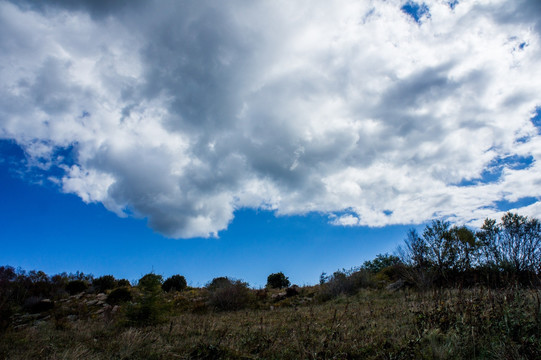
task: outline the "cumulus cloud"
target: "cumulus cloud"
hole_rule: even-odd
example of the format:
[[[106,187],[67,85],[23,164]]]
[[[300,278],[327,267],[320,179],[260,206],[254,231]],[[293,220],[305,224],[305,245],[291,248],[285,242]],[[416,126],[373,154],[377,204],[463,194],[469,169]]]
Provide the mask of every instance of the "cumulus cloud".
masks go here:
[[[155,1],[135,2],[67,1],[26,1],[0,1],[0,138],[15,140],[33,162],[62,169],[62,175],[50,178],[60,184],[62,191],[78,194],[84,202],[100,202],[121,216],[147,217],[151,228],[169,237],[215,236],[233,220],[235,210],[244,207],[270,209],[281,215],[321,212],[335,225],[346,226],[418,223],[438,216],[469,223],[499,213],[498,202],[541,197],[540,140],[539,131],[531,120],[541,106],[541,7],[536,0],[407,1],[269,2]],[[540,217],[541,205],[536,202],[516,210]],[[69,149],[74,153],[69,162],[57,156],[58,149]],[[519,159],[524,166],[515,166],[509,159]]]

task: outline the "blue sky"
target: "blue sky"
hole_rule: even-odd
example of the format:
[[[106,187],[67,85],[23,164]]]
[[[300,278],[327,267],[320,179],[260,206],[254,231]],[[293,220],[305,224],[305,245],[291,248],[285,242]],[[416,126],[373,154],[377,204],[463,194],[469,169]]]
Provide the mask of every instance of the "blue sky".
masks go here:
[[[134,282],[144,274],[153,271],[166,277],[176,274],[183,274],[192,286],[203,286],[214,277],[229,276],[245,280],[255,287],[264,286],[268,275],[273,272],[284,271],[292,282],[303,285],[317,283],[321,273],[358,266],[380,253],[393,252],[411,226],[393,226],[376,229],[364,227],[338,227],[329,224],[326,216],[312,214],[304,216],[276,217],[272,212],[245,209],[236,212],[234,221],[217,238],[169,239],[149,229],[144,219],[121,218],[105,209],[101,204],[84,204],[76,195],[60,193],[55,185],[41,183],[42,173],[25,174],[23,179],[20,166],[13,164],[26,162],[21,150],[14,144],[5,141],[0,144],[4,156],[0,168],[0,195],[3,200],[0,206],[3,247],[0,262],[27,270],[39,269],[51,274],[80,271],[97,276],[111,274]]]
[[[380,253],[393,252],[411,226],[419,228],[436,217],[475,228],[487,217],[497,218],[509,210],[536,217],[541,217],[541,119],[541,3],[535,0],[391,1],[286,2],[134,1],[127,2],[0,0],[0,182],[1,186],[0,263],[49,273],[82,271],[98,275],[109,274],[133,280],[152,270],[166,277],[180,272],[194,285],[203,285],[216,276],[231,276],[261,287],[270,272],[283,271],[297,284],[316,284],[321,273],[356,266]]]

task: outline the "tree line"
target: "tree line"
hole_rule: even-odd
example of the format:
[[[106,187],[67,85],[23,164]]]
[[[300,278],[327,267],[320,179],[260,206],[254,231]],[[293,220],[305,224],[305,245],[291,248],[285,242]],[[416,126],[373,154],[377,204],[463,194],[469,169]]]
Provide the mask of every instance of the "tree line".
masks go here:
[[[299,291],[312,294],[315,300],[326,301],[338,296],[354,294],[361,288],[388,288],[392,290],[407,286],[422,289],[437,287],[471,287],[475,286],[504,287],[515,285],[534,287],[541,287],[541,224],[539,220],[507,212],[499,222],[488,218],[477,232],[465,226],[457,226],[442,220],[433,220],[420,235],[414,230],[409,231],[404,242],[395,255],[380,254],[356,268],[339,270],[330,275],[322,273],[319,285],[300,288],[291,284],[288,278],[281,272],[268,275],[266,289],[252,290],[246,282],[226,277],[216,277],[201,289],[188,287],[185,277],[177,274],[165,279],[161,275],[150,273],[142,276],[134,286],[127,279],[116,279],[111,274],[97,277],[79,272],[72,274],[61,273],[50,277],[42,271],[26,271],[8,266],[0,266],[0,329],[7,324],[11,315],[22,312],[41,312],[54,305],[54,301],[78,294],[106,293],[108,304],[132,303],[127,308],[128,317],[142,324],[163,305],[162,294],[197,289],[197,298],[204,299],[200,308],[219,310],[236,310],[250,306],[259,306],[257,302],[268,301],[269,295],[275,301],[297,296]],[[275,293],[266,292],[273,289],[286,289]]]
[[[448,221],[436,220],[426,227],[420,236],[414,229],[409,232],[403,246],[398,251],[401,262],[401,277],[421,288],[435,285],[440,286],[462,286],[483,285],[500,287],[515,283],[527,286],[539,286],[541,270],[541,225],[540,220],[508,212],[501,219],[499,223],[492,219],[486,219],[478,231],[474,231],[464,226],[452,226]]]

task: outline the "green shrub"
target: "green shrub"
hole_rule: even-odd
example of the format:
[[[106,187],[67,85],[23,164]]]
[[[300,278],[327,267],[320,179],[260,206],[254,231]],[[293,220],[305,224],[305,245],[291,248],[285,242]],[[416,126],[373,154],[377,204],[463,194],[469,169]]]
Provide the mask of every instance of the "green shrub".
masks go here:
[[[119,279],[117,282],[117,286],[120,287],[129,287],[131,286],[130,282],[126,279]]]
[[[130,325],[141,326],[153,325],[163,322],[166,318],[168,307],[161,296],[162,290],[163,276],[152,273],[150,273],[143,276],[138,282],[138,287],[142,293],[138,303],[132,304],[129,305],[126,310],[126,316]]]
[[[130,325],[143,326],[155,325],[163,322],[166,320],[168,312],[168,308],[164,302],[155,297],[147,297],[142,300],[141,303],[129,305],[126,310],[126,316]]]
[[[347,271],[335,271],[332,276],[324,278],[324,282],[320,284],[320,287],[318,297],[321,301],[326,301],[341,295],[351,295],[357,292],[359,288],[371,287],[375,287],[374,275],[366,270],[363,269],[356,271],[351,270]]]
[[[152,273],[149,273],[140,278],[137,285],[142,291],[152,293],[156,292],[160,292],[163,281],[163,276]]]
[[[117,305],[132,300],[132,296],[131,292],[128,288],[124,287],[123,287],[113,290],[107,297],[106,302],[111,305]]]
[[[299,295],[299,288],[297,285],[293,285],[293,286],[286,288],[286,297],[291,297]]]
[[[172,291],[181,291],[187,288],[187,283],[185,277],[180,275],[174,275],[165,280],[165,281],[162,285],[162,289],[167,292]]]
[[[209,297],[209,305],[218,311],[239,310],[247,307],[251,303],[252,295],[248,287],[248,284],[239,280],[232,280],[228,278],[220,277],[222,278],[216,278],[207,286],[210,292]]]
[[[66,291],[67,291],[72,295],[83,292],[84,291],[88,288],[88,284],[86,281],[82,280],[72,280],[71,282],[70,280],[66,286]]]
[[[117,286],[117,282],[113,275],[105,275],[98,278],[93,279],[92,284],[96,291],[99,292],[104,292],[107,290],[113,289]]]
[[[277,272],[279,273],[274,273],[269,275],[267,279],[267,287],[278,289],[285,288],[289,287],[290,283],[289,279],[281,272]]]
[[[209,291],[213,291],[219,288],[231,286],[233,282],[232,281],[232,280],[227,277],[218,277],[216,278],[215,278],[206,286]]]
[[[367,270],[375,274],[381,271],[386,268],[392,267],[401,263],[400,258],[394,255],[390,255],[386,253],[387,254],[378,254],[373,260],[369,261],[365,261],[362,268]]]

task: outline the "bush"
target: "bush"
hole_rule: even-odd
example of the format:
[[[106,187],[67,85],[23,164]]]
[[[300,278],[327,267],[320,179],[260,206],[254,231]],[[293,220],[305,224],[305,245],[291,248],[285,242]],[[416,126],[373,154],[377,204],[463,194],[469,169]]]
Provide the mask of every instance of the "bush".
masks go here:
[[[279,273],[274,273],[269,275],[267,279],[267,287],[273,288],[277,289],[286,288],[290,285],[290,281],[288,279],[282,272],[277,272]]]
[[[297,285],[293,285],[293,286],[286,288],[286,297],[291,297],[299,295],[299,289]]]
[[[106,302],[111,305],[117,305],[124,302],[130,301],[132,300],[132,296],[131,292],[128,288],[124,287],[123,287],[113,290],[107,297]]]
[[[222,311],[243,309],[249,305],[251,301],[252,295],[248,287],[248,284],[239,280],[232,280],[228,278],[220,277],[222,278],[216,278],[207,286],[210,292],[209,303],[215,310]]]
[[[70,280],[66,286],[66,291],[67,291],[72,295],[80,293],[84,291],[88,288],[88,284],[86,281],[82,280],[72,280],[71,282]]]
[[[164,303],[156,298],[145,298],[140,304],[130,304],[126,310],[126,315],[130,325],[143,326],[154,325],[165,322],[168,308]]]
[[[121,279],[117,281],[117,286],[120,287],[129,287],[131,286],[130,282],[126,279]]]
[[[161,288],[163,281],[163,276],[152,273],[150,273],[145,275],[138,281],[138,287],[145,292],[159,292]]]
[[[185,277],[180,275],[174,275],[165,280],[165,281],[162,285],[162,289],[167,292],[174,291],[181,291],[187,288],[187,283]]]
[[[232,280],[226,277],[218,277],[216,278],[215,278],[206,286],[209,291],[213,291],[219,288],[227,287],[232,286],[233,283]]]
[[[397,265],[401,262],[399,257],[392,255],[387,254],[381,255],[383,254],[378,254],[373,260],[369,261],[365,261],[362,268],[367,270],[375,274],[387,268],[392,267]]]
[[[93,279],[93,280],[92,284],[97,292],[105,292],[106,290],[113,289],[117,286],[117,282],[114,277],[115,276],[109,275],[105,275],[98,278]]]
[[[142,292],[142,296],[139,303],[128,306],[126,310],[126,315],[128,320],[131,325],[142,326],[152,325],[160,323],[164,321],[167,310],[167,306],[160,295],[162,291],[163,276],[152,273],[150,273],[143,276],[138,282],[138,287]]]
[[[371,287],[375,287],[374,275],[367,270],[363,269],[356,271],[352,270],[346,271],[346,270],[334,272],[332,276],[328,277],[322,277],[318,297],[322,301],[326,301],[341,295],[352,295],[361,288]]]

